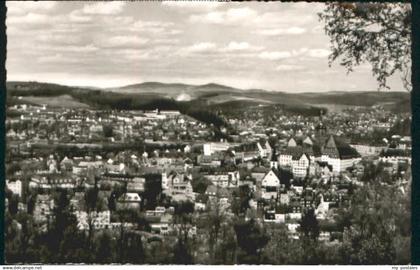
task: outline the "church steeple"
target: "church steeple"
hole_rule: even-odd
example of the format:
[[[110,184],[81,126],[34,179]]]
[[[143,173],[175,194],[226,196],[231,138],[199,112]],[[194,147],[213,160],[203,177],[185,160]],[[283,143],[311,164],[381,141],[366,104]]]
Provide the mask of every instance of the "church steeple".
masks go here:
[[[273,169],[278,169],[278,162],[277,158],[276,147],[273,147],[273,150],[271,155],[270,164],[270,168]]]

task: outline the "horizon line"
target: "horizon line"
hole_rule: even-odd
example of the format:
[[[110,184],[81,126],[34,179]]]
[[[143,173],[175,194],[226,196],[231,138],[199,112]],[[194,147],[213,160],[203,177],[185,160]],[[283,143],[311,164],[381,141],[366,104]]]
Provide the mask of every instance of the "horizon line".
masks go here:
[[[388,90],[386,89],[382,90],[378,89],[372,90],[329,90],[325,91],[323,90],[301,91],[296,92],[285,90],[281,91],[275,90],[270,90],[262,88],[241,88],[219,83],[211,82],[206,83],[202,84],[195,84],[176,82],[172,82],[146,81],[135,83],[125,84],[118,86],[106,87],[83,85],[78,85],[66,84],[54,82],[41,81],[31,80],[7,80],[6,78],[6,83],[33,83],[48,84],[52,84],[69,87],[80,88],[93,88],[99,90],[103,90],[118,89],[136,85],[151,83],[156,83],[166,85],[171,85],[180,84],[188,86],[198,87],[202,86],[211,85],[211,84],[242,91],[261,91],[273,93],[300,94],[330,93],[337,92],[343,93],[344,92],[358,92],[365,93],[369,92],[386,93],[391,93],[396,92],[401,93],[409,93],[409,91],[401,90]]]

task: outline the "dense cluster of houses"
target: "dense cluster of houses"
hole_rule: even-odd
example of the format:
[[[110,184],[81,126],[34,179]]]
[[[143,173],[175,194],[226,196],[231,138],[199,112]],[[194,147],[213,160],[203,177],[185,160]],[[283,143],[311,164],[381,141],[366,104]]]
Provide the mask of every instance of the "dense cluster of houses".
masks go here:
[[[6,136],[9,140],[33,143],[46,143],[50,142],[63,143],[93,143],[116,142],[130,142],[137,139],[145,140],[154,142],[167,141],[202,141],[207,140],[213,135],[212,131],[207,124],[199,122],[191,117],[180,114],[179,111],[126,111],[122,112],[118,111],[98,111],[87,109],[79,109],[49,108],[22,104],[24,105],[16,105],[8,108],[9,114],[18,115],[20,117],[11,117],[7,119],[7,129]]]
[[[212,130],[206,125],[176,111],[125,112],[57,109],[24,105],[20,105],[11,109],[21,115],[17,117],[9,117],[7,137],[12,154],[20,157],[19,161],[10,160],[8,166],[17,168],[7,173],[6,188],[20,199],[20,210],[30,212],[42,230],[46,230],[54,214],[55,201],[54,190],[63,189],[68,190],[72,209],[77,219],[79,230],[97,230],[118,228],[122,226],[137,228],[135,222],[123,220],[120,215],[125,211],[135,212],[144,217],[153,234],[170,235],[177,226],[174,216],[176,206],[183,202],[193,203],[195,215],[217,207],[228,214],[234,215],[234,202],[238,190],[248,189],[247,211],[243,214],[245,219],[255,218],[264,223],[285,223],[292,238],[297,238],[300,219],[307,209],[314,209],[318,220],[332,220],[335,209],[348,205],[352,194],[352,186],[361,185],[365,159],[386,164],[390,174],[397,175],[398,181],[403,181],[400,164],[411,164],[410,151],[411,139],[403,136],[392,137],[397,147],[370,145],[352,142],[335,129],[330,131],[324,123],[330,121],[315,117],[310,121],[297,116],[287,118],[281,116],[283,123],[278,129],[265,126],[249,118],[228,120],[239,130],[231,142],[211,140]],[[165,148],[165,144],[159,144],[159,149],[136,149],[111,151],[105,155],[95,154],[88,151],[82,156],[72,154],[61,156],[56,153],[45,154],[31,145],[44,142],[51,144],[67,142],[75,144],[97,143],[105,140],[114,144],[129,142],[139,138],[144,142],[182,142],[182,147]],[[93,189],[99,190],[96,200],[100,206],[93,210],[86,206],[86,191]],[[320,240],[329,241],[333,238],[330,231],[321,231]],[[30,194],[36,194],[31,211],[25,199]],[[355,123],[364,123],[367,114],[361,114]],[[197,231],[196,226],[192,226],[190,231],[193,236]],[[254,127],[243,131],[249,125]]]

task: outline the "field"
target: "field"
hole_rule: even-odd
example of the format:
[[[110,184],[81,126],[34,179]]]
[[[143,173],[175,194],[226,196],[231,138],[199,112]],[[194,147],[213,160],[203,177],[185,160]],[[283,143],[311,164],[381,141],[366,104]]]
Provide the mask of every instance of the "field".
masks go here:
[[[73,98],[72,96],[68,95],[61,95],[59,96],[53,96],[49,97],[41,96],[28,96],[22,97],[21,101],[25,101],[34,104],[42,105],[44,104],[51,107],[55,107],[76,108],[86,108],[90,107],[86,104],[78,101]]]

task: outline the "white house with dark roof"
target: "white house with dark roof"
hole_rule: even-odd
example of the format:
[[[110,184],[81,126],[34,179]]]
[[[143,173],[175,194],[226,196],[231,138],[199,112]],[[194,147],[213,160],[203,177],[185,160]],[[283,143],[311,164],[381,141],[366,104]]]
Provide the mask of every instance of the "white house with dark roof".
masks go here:
[[[140,208],[141,198],[138,193],[124,193],[124,194],[120,196],[117,200],[117,208],[120,209],[138,209]]]
[[[280,180],[274,169],[272,169],[262,178],[261,183],[261,197],[266,200],[275,199],[277,198],[279,189],[280,189]]]
[[[326,143],[322,148],[322,152],[321,159],[322,162],[326,162],[332,166],[333,172],[338,173],[345,170],[350,167],[351,167],[361,160],[360,154],[353,148],[348,144],[336,139],[332,134],[328,139]]]
[[[266,142],[262,144],[263,143],[257,142],[257,144],[258,150],[261,157],[268,157],[270,156],[272,152],[272,148],[268,142],[267,140]]]
[[[314,174],[315,170],[314,163],[316,159],[320,157],[319,146],[315,145],[313,141],[308,137],[302,141],[303,140],[299,140],[300,144],[297,144],[295,139],[291,138],[288,143],[286,149],[282,150],[278,158],[280,167],[289,168],[293,173],[294,177],[305,177],[309,174]]]
[[[309,170],[310,162],[311,164],[310,159],[307,154],[303,153],[299,156],[301,157],[295,156],[292,159],[292,172],[294,177],[303,178],[307,176]]]

